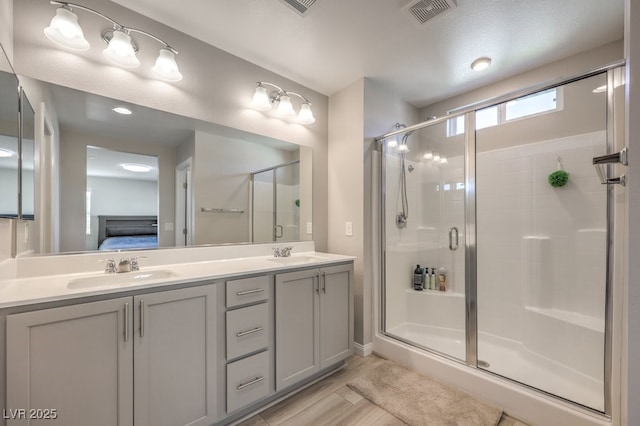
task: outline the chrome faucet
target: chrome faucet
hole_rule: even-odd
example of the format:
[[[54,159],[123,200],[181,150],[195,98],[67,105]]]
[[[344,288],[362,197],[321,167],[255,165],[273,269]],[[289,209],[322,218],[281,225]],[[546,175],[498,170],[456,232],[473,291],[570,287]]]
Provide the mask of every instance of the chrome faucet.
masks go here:
[[[131,260],[127,257],[120,259],[119,264],[118,262],[117,272],[119,273],[130,272],[132,269],[132,265]]]
[[[274,254],[274,257],[289,257],[291,254],[291,250],[294,248],[290,246],[285,246],[287,247],[273,247],[272,250]]]
[[[102,261],[106,262],[105,273],[109,274],[118,272],[117,271],[117,267],[114,259],[110,258],[102,260]]]

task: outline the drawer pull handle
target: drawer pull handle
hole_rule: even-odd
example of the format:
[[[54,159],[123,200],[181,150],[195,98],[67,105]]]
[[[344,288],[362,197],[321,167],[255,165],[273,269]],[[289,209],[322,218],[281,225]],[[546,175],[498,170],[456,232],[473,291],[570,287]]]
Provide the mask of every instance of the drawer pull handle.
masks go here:
[[[262,327],[256,327],[256,328],[249,330],[241,332],[236,333],[236,336],[239,337],[245,336],[251,334],[259,332],[264,330],[264,328]]]
[[[258,377],[249,382],[242,384],[241,384],[237,386],[237,390],[240,390],[247,387],[258,383],[264,381],[264,377]]]
[[[264,289],[255,289],[253,290],[241,291],[236,293],[237,296],[247,295],[250,294],[259,293],[264,291]]]

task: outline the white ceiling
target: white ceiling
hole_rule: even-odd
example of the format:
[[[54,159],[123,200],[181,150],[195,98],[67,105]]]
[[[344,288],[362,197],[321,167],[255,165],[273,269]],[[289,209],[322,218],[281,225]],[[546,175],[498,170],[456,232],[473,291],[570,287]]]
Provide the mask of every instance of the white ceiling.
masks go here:
[[[158,158],[155,156],[143,155],[111,150],[98,147],[87,146],[87,176],[126,179],[157,181],[158,177]],[[144,165],[151,167],[150,171],[145,173],[128,171],[120,166],[125,163]]]
[[[279,0],[121,0],[113,1],[324,94],[331,95],[364,76],[385,83],[403,99],[418,107],[488,84],[538,66],[618,40],[623,37],[624,0],[458,0],[458,7],[450,13],[436,17],[422,26],[402,11],[408,0],[318,0],[303,17]],[[471,61],[482,56],[490,56],[494,62],[488,70],[478,73],[470,70]]]

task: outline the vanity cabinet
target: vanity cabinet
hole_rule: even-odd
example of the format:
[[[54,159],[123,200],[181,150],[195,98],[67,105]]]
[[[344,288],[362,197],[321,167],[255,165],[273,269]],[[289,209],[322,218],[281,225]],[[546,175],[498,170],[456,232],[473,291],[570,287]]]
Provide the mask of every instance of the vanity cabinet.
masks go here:
[[[276,325],[276,392],[289,387],[348,357],[352,352],[353,335],[352,264],[327,267],[320,269],[316,268],[275,275]]]
[[[7,316],[7,409],[54,409],[59,425],[209,425],[217,421],[215,398],[216,386],[216,285],[201,286],[16,314]],[[30,424],[28,420],[9,420],[8,424]]]

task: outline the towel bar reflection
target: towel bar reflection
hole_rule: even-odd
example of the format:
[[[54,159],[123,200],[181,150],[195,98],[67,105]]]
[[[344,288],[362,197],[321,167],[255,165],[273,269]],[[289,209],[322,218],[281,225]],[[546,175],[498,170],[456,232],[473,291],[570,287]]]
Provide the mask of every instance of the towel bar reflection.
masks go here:
[[[240,214],[244,213],[244,210],[240,209],[233,209],[213,208],[207,208],[203,207],[202,206],[201,211],[205,213],[233,213]]]

